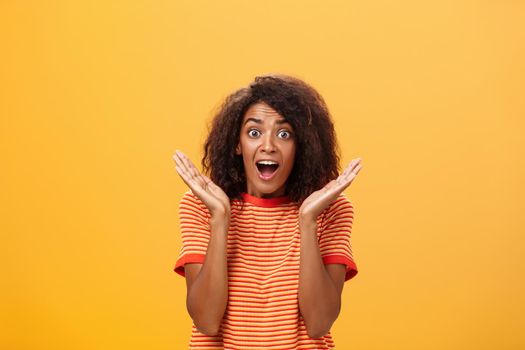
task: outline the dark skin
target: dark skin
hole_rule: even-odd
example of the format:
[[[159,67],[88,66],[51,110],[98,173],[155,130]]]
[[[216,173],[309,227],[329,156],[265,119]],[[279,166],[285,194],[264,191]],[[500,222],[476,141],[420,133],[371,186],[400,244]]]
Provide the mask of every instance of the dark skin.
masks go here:
[[[341,308],[341,297],[345,276],[345,264],[323,264],[316,233],[317,227],[317,218],[354,180],[361,168],[361,159],[357,158],[352,160],[345,170],[334,180],[305,199],[299,209],[299,225],[301,237],[301,254],[299,280],[299,308],[304,319],[308,334],[312,338],[319,338],[327,333],[337,318]],[[231,211],[229,199],[225,193],[205,175],[201,174],[189,159],[179,150],[173,157],[176,162],[176,171],[192,191],[207,207],[211,214],[210,226],[212,232],[204,264],[185,264],[187,288],[187,308],[197,328],[204,334],[216,335],[227,305],[228,289],[227,282],[228,278],[226,249],[229,219]],[[249,157],[245,164],[253,164],[252,158],[262,155],[269,155],[285,162],[294,162],[289,152],[296,151],[292,140],[287,141],[275,122],[282,117],[263,104],[252,109],[262,121],[260,128],[261,134],[251,132],[250,142],[250,152],[245,144],[243,156]],[[251,192],[266,198],[282,195],[281,187],[283,180],[265,183],[260,181],[253,172],[247,171]],[[290,168],[294,164],[280,163],[281,167]],[[245,120],[252,115],[247,113]]]
[[[292,126],[278,113],[272,108],[264,103],[255,103],[245,113],[242,123],[242,128],[240,133],[239,142],[236,149],[236,154],[242,155],[247,182],[246,192],[251,195],[262,198],[269,198],[281,196],[285,194],[285,184],[292,170],[294,163],[296,148],[296,142]],[[279,166],[272,179],[268,180],[260,179],[255,162],[259,160],[272,160],[277,162]]]
[[[197,328],[201,333],[212,336],[218,334],[221,321],[227,306],[228,294],[227,247],[227,237],[230,215],[230,202],[228,196],[206,176],[200,173],[189,159],[182,152],[178,151],[173,157],[176,163],[176,169],[179,175],[192,191],[207,207],[211,215],[210,223],[211,233],[204,264],[185,264],[185,270],[187,289],[187,298],[186,303],[188,312]]]
[[[346,268],[341,264],[323,264],[316,233],[317,227],[316,219],[352,182],[361,168],[360,161],[362,159],[358,158],[353,160],[338,178],[329,182],[326,186],[307,197],[299,209],[299,224],[301,236],[301,242],[300,246],[301,252],[299,282],[299,306],[304,319],[308,334],[312,338],[319,338],[327,334],[339,314],[341,307],[341,296],[343,288]]]

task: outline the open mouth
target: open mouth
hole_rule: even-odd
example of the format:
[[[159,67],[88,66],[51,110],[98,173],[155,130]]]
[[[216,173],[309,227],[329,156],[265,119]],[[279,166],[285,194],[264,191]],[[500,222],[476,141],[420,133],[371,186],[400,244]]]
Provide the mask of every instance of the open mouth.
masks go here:
[[[280,165],[276,162],[272,161],[258,161],[256,164],[260,177],[266,180],[271,179],[277,170],[279,166]]]

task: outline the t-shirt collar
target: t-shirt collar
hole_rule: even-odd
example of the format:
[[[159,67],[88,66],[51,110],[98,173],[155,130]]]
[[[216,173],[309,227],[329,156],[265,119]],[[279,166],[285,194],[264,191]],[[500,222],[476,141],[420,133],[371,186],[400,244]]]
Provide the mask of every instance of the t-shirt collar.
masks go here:
[[[281,204],[285,204],[290,202],[291,201],[289,197],[290,196],[284,196],[269,198],[262,198],[251,195],[247,193],[243,192],[241,195],[245,202],[248,202],[257,206],[264,207],[275,207]]]

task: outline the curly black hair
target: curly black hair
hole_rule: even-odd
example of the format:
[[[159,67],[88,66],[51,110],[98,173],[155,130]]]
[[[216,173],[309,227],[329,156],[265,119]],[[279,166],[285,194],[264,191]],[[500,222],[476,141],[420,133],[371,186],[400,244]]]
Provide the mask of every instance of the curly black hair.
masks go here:
[[[239,141],[242,121],[246,111],[253,103],[264,102],[275,110],[290,123],[294,130],[297,150],[292,171],[286,181],[286,194],[294,201],[300,204],[313,192],[323,187],[339,175],[340,152],[331,116],[323,98],[314,88],[298,78],[282,74],[271,74],[256,77],[252,83],[227,96],[214,116],[204,147],[204,155],[202,159],[203,171],[231,198],[241,198],[241,192],[246,192],[246,177],[242,157],[234,152]]]

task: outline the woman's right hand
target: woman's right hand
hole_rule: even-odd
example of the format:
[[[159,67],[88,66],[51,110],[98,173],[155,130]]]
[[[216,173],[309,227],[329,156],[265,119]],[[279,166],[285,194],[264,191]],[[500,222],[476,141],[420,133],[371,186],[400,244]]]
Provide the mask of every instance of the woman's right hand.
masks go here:
[[[179,175],[192,191],[206,206],[210,212],[212,218],[223,218],[226,217],[229,221],[229,216],[231,211],[230,206],[230,199],[221,188],[214,183],[206,176],[200,173],[190,160],[183,152],[177,150],[173,157],[176,163],[176,169]]]

